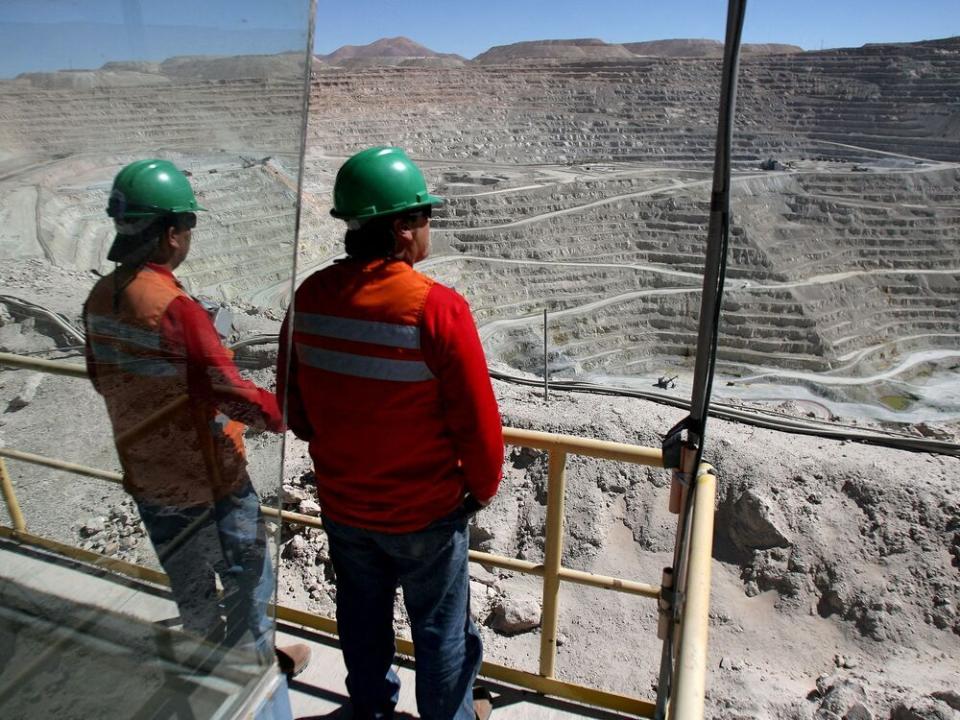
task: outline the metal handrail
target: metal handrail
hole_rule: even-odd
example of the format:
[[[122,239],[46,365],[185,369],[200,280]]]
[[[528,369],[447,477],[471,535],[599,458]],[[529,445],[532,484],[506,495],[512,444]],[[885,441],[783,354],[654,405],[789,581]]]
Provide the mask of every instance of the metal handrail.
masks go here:
[[[13,516],[14,529],[27,530],[2,459],[7,458],[117,483],[122,483],[122,474],[0,446],[0,479],[4,496]],[[578,584],[617,591],[656,599],[659,595],[660,587],[628,580],[561,567],[558,571],[560,579]],[[508,570],[543,577],[545,573],[543,564],[526,561],[478,551],[470,550],[471,561]],[[261,505],[261,510],[265,516],[278,518],[282,521],[322,529],[322,520],[315,516],[277,509],[267,505]],[[504,433],[506,437],[510,428],[506,428]]]
[[[645,717],[652,717],[656,705],[646,700],[562,681],[555,677],[556,647],[560,582],[570,582],[660,600],[663,589],[659,586],[562,567],[566,455],[573,454],[662,468],[663,464],[661,450],[593,439],[514,428],[503,428],[504,443],[547,451],[549,459],[545,556],[542,564],[470,550],[471,562],[543,577],[539,675],[485,661],[480,674],[539,692]],[[687,582],[686,598],[675,630],[680,636],[677,657],[678,676],[676,713],[670,717],[702,718],[712,542],[713,505],[715,482],[711,474],[698,477],[693,523],[695,527],[686,572],[699,574],[698,580]],[[14,525],[12,529],[0,527],[0,534],[73,555],[91,556],[100,565],[108,565],[112,570],[156,582],[164,573],[78,549],[27,533],[25,523],[4,464],[3,457],[114,482],[122,482],[122,474],[7,448],[0,446],[0,486]],[[75,377],[86,377],[85,366],[0,353],[0,364]],[[278,605],[276,617],[336,635],[335,620]],[[318,517],[260,506],[265,515],[287,522],[321,528],[323,523]],[[398,651],[412,655],[412,644],[398,639]]]

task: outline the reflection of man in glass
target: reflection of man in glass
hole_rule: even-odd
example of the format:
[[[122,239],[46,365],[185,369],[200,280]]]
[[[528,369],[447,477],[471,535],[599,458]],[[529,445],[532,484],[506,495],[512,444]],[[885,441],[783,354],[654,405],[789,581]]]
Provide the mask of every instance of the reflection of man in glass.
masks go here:
[[[230,645],[255,648],[261,658],[269,657],[271,638],[266,609],[275,585],[258,498],[247,473],[243,439],[244,423],[259,429],[282,430],[281,418],[274,395],[241,378],[204,308],[182,288],[172,273],[187,256],[200,207],[185,175],[167,160],[141,160],[124,167],[115,178],[107,210],[118,232],[107,257],[118,264],[115,272],[99,280],[84,306],[87,365],[92,382],[106,402],[124,475],[124,487],[138,503],[141,517],[168,576],[186,631]],[[310,651],[298,644],[278,653],[284,671],[295,672],[305,665]],[[224,586],[223,608],[215,586],[215,571]]]

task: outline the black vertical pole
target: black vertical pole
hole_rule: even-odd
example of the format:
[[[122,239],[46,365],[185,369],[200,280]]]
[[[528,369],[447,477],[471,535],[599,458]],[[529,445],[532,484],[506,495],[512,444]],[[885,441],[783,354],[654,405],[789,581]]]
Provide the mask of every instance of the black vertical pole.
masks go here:
[[[544,307],[543,314],[543,369],[544,399],[546,402],[549,398],[549,378],[548,355],[548,330],[547,315],[548,311]]]
[[[678,518],[678,529],[673,561],[673,574],[676,586],[670,601],[673,623],[663,642],[655,715],[656,720],[665,720],[673,686],[674,655],[673,650],[674,629],[682,605],[685,586],[685,562],[689,531],[689,516],[695,489],[694,479],[702,457],[706,422],[712,389],[726,261],[730,219],[730,165],[740,47],[746,0],[729,0],[724,52],[707,245],[698,332],[697,351],[689,416],[671,430],[664,442],[665,467],[677,469],[688,484]],[[684,429],[688,434],[685,442],[681,437]],[[681,446],[686,452],[678,454]]]

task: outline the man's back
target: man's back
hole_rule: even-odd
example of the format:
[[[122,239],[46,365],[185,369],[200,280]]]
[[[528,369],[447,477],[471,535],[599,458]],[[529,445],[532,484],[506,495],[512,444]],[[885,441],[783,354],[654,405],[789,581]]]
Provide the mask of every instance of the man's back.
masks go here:
[[[465,300],[397,259],[340,262],[310,277],[297,292],[291,381],[295,388],[288,411],[291,428],[309,436],[323,510],[339,521],[394,533],[419,529],[459,506],[468,485],[459,436],[450,430],[466,422],[474,427],[473,445],[493,447],[492,455],[501,453],[500,425],[478,342],[466,353],[455,336],[464,334],[463,319],[476,336]],[[478,377],[472,381],[455,370],[464,362],[484,365]],[[499,456],[483,464],[498,466],[484,469],[493,480],[499,475]]]
[[[429,192],[422,172],[400,148],[374,147],[351,156],[338,171],[331,214],[347,223],[343,246],[348,257],[308,279],[300,288],[280,333],[283,340],[293,333],[291,353],[282,339],[278,359],[278,395],[287,401],[289,427],[302,439],[309,441],[337,587],[337,615],[351,701],[357,717],[391,717],[399,695],[399,680],[393,670],[393,606],[397,586],[402,587],[415,647],[418,709],[423,720],[474,720],[476,716],[471,686],[482,661],[482,642],[469,616],[468,519],[477,506],[489,503],[499,484],[503,454],[501,422],[477,331],[465,299],[412,269],[429,254],[431,209],[443,201]]]

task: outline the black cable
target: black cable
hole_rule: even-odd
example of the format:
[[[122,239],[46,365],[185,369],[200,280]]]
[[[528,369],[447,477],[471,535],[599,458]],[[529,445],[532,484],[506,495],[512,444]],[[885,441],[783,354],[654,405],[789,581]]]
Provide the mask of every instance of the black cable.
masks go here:
[[[680,512],[672,569],[677,580],[677,594],[683,594],[689,528],[696,490],[695,476],[701,463],[717,353],[720,314],[728,248],[729,220],[730,164],[739,54],[746,0],[729,0],[722,69],[720,101],[713,183],[698,334],[699,341],[689,415],[669,431],[663,443],[664,466],[675,470],[674,482],[685,475],[688,486]],[[671,602],[671,630],[664,638],[654,717],[658,720],[665,718],[667,705],[673,694],[674,638],[674,624],[678,618],[682,601],[678,598]],[[683,453],[684,449],[695,454],[692,464]],[[706,341],[708,345],[705,350],[701,345]]]
[[[64,315],[27,300],[10,295],[0,294],[0,303],[12,305],[20,309],[24,314],[43,317],[57,325],[69,335],[80,342],[84,342],[85,333],[77,327]]]
[[[736,407],[721,403],[711,403],[710,415],[718,419],[771,430],[840,441],[849,441],[867,445],[886,447],[898,450],[960,457],[960,443],[918,437],[895,431],[885,430],[857,431],[848,425],[831,423],[827,428],[823,422],[813,422],[764,409]],[[623,388],[578,381],[550,380],[550,390],[635,398],[681,409],[689,409],[689,402],[681,398],[668,396],[651,391]],[[524,386],[541,388],[543,380],[516,376],[496,371],[490,371],[490,376],[498,380]]]
[[[719,227],[708,230],[708,240],[715,235],[718,241],[718,248],[713,251],[716,259],[716,283],[708,288],[706,280],[710,275],[710,268],[706,266],[704,293],[711,292],[713,296],[713,303],[703,390],[700,398],[691,397],[691,418],[696,425],[697,439],[696,460],[692,467],[698,467],[702,459],[707,421],[712,393],[719,340],[719,331],[729,246],[730,214],[730,172],[740,47],[746,4],[746,0],[730,0],[728,8],[728,21],[724,55],[720,115],[718,125],[714,185],[711,200],[712,221],[717,222]],[[708,246],[708,263],[712,250]],[[702,302],[710,300],[705,296]]]
[[[709,414],[719,419],[777,431],[892,448],[905,451],[960,456],[960,445],[952,442],[919,437],[896,431],[875,429],[868,432],[840,423],[830,423],[830,427],[762,408],[735,407],[727,404],[711,402]],[[651,391],[632,389],[575,380],[551,380],[550,387],[561,391],[635,398],[673,407],[689,410],[690,404],[686,400]],[[64,316],[29,301],[6,295],[0,295],[0,301],[15,304],[27,309],[31,309],[66,326],[82,339],[84,334]],[[227,344],[232,351],[251,346],[277,344],[277,334],[258,334]],[[488,372],[491,378],[519,385],[541,387],[542,379],[531,379],[492,370]],[[82,343],[21,353],[26,356],[43,355],[53,351],[64,352],[83,349]]]

